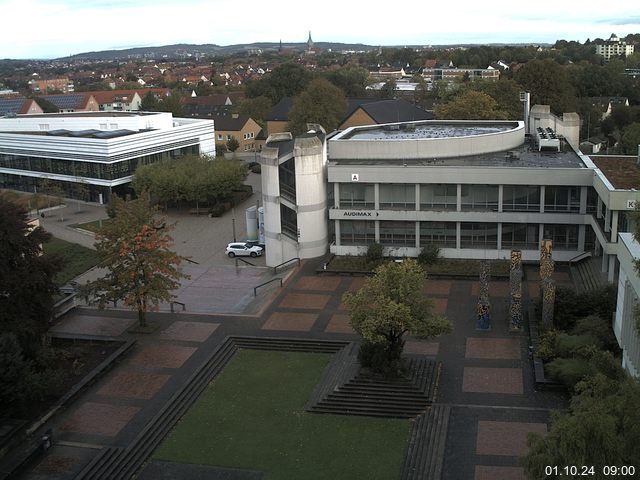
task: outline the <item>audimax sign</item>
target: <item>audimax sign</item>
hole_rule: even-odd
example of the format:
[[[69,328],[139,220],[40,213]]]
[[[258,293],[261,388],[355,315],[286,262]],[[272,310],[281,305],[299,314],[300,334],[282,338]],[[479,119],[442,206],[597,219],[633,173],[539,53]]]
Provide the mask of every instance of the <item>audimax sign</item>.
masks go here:
[[[356,210],[352,211],[345,211],[343,214],[344,217],[366,217],[366,218],[379,216],[379,212],[369,211],[359,211]]]

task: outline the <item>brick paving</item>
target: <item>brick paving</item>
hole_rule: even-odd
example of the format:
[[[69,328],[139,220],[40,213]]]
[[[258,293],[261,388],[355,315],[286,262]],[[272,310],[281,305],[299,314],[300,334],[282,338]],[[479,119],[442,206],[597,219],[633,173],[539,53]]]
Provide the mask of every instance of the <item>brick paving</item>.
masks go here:
[[[187,347],[172,345],[158,345],[146,345],[142,350],[135,354],[131,360],[131,364],[136,366],[162,368],[172,368],[170,369],[180,368],[191,356],[197,349],[194,347]]]
[[[50,331],[57,333],[118,337],[122,334],[137,321],[133,319],[125,319],[117,317],[88,316],[86,315],[75,315],[66,321],[51,328]]]
[[[141,373],[125,371],[119,371],[110,377],[106,384],[101,387],[97,393],[104,396],[110,396],[126,398],[149,400],[161,389],[169,378],[169,375],[150,373]]]
[[[330,333],[346,333],[353,334],[354,332],[349,323],[350,316],[346,314],[333,314],[330,320],[325,329],[325,332]]]
[[[476,444],[476,454],[481,455],[512,456],[524,456],[527,452],[527,437],[528,433],[535,433],[544,434],[547,430],[546,424],[540,423],[506,422],[492,421],[479,421]]]
[[[138,412],[140,408],[132,406],[114,405],[102,403],[86,402],[69,415],[66,420],[60,427],[61,430],[66,431],[96,435],[115,436]]]
[[[437,295],[448,296],[451,288],[452,282],[447,280],[436,280],[428,279],[423,290],[425,294],[429,296],[433,295]]]
[[[488,466],[482,465],[476,465],[474,480],[526,480],[523,467]]]
[[[431,356],[437,356],[439,349],[439,343],[431,341],[407,340],[404,347],[404,354],[413,354]]]
[[[463,392],[489,393],[496,394],[524,394],[523,383],[522,369],[518,368],[496,368],[474,367],[465,367],[462,388]]]
[[[515,360],[520,359],[521,355],[520,341],[516,338],[475,338],[467,338],[465,354],[465,358],[488,359],[508,359]]]
[[[331,297],[328,295],[293,293],[288,293],[280,303],[279,306],[283,308],[293,308],[319,310],[324,309]]]
[[[340,284],[342,278],[336,277],[325,277],[327,276],[317,277],[305,276],[299,278],[295,286],[295,290],[304,290],[327,291],[335,291]]]

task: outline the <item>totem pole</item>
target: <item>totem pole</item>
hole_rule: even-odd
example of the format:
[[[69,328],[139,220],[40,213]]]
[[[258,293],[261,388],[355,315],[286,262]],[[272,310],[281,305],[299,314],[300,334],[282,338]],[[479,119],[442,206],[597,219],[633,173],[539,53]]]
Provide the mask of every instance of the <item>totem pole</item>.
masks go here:
[[[489,288],[490,266],[488,261],[485,260],[480,262],[479,293],[479,297],[477,307],[477,316],[476,329],[486,331],[491,329],[490,316]]]
[[[510,301],[509,318],[510,320],[509,327],[512,331],[521,329],[522,319],[522,305],[521,301],[522,297],[522,254],[520,250],[511,250],[510,277]]]
[[[554,262],[552,258],[552,240],[548,239],[544,239],[541,243],[540,270],[542,297],[542,320],[544,325],[549,326],[553,325],[553,318],[556,287],[555,283],[551,278],[554,271]]]

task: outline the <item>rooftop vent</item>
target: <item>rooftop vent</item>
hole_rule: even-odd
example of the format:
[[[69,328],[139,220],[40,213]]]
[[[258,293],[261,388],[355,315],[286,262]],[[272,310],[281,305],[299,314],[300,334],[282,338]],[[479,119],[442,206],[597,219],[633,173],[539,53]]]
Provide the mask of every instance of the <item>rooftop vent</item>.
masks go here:
[[[556,134],[554,130],[549,127],[545,128],[541,127],[537,127],[536,132],[536,142],[538,147],[538,151],[547,150],[553,150],[560,151],[560,140]]]

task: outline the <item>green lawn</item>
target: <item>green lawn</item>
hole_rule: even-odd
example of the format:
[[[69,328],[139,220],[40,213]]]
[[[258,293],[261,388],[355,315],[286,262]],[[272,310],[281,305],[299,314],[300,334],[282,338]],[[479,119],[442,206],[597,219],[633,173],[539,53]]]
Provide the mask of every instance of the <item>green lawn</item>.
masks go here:
[[[98,220],[81,224],[72,225],[75,227],[90,231],[96,234],[101,226],[106,225],[111,222],[111,218],[106,219]]]
[[[324,354],[240,350],[232,360],[206,390],[156,452],[155,458],[161,460],[266,471],[268,480],[284,480],[299,479],[312,480],[395,479],[399,476],[410,428],[409,420],[367,418],[351,416],[310,414],[303,409],[313,388],[331,356]]]
[[[69,242],[53,237],[50,241],[43,245],[44,255],[57,254],[61,256],[63,260],[63,270],[56,275],[55,280],[56,284],[62,286],[77,276],[85,272],[97,264],[97,259],[95,251],[74,243]]]

